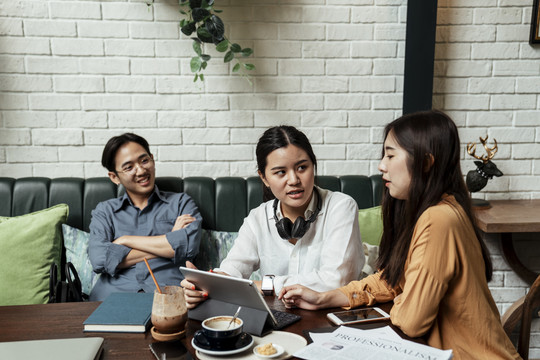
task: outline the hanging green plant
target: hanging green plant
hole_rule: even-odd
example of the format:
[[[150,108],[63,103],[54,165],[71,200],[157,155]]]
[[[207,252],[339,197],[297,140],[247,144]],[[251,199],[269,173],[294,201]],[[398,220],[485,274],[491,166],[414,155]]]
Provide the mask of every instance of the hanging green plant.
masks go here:
[[[256,69],[253,64],[241,62],[241,58],[250,56],[254,51],[250,48],[242,48],[239,44],[230,42],[225,36],[225,26],[221,18],[215,15],[223,11],[214,8],[214,0],[180,0],[180,13],[188,17],[180,21],[181,32],[188,36],[193,36],[193,48],[196,54],[190,61],[191,72],[195,73],[194,81],[200,80],[204,82],[204,76],[203,71],[207,66],[211,56],[204,53],[205,44],[214,44],[217,51],[221,53],[225,53],[224,58],[225,63],[236,61],[232,69],[233,73],[239,73],[243,76],[246,76],[249,82],[249,75],[243,71]]]

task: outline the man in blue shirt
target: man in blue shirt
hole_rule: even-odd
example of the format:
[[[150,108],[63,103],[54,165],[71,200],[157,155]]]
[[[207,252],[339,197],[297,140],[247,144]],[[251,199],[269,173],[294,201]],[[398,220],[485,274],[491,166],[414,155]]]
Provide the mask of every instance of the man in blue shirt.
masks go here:
[[[102,165],[108,169],[108,177],[117,185],[123,185],[126,191],[123,196],[99,203],[93,212],[90,226],[89,257],[95,272],[102,274],[90,294],[90,301],[104,300],[111,292],[154,292],[155,286],[144,261],[146,257],[160,286],[178,285],[183,278],[178,267],[195,257],[199,251],[201,223],[202,219],[195,203],[186,193],[161,192],[155,184],[155,164],[146,139],[129,132],[110,139],[103,150]]]

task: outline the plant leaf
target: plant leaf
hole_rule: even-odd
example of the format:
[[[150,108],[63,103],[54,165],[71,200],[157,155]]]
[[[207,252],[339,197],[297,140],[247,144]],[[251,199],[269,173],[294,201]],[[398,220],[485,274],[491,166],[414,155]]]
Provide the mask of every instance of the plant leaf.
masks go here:
[[[197,56],[198,57],[193,57],[190,62],[190,67],[192,72],[194,73],[198,72],[201,68],[202,62],[201,58]]]
[[[202,3],[202,0],[189,0],[189,5],[191,9],[200,8]]]
[[[199,77],[201,81],[204,81],[204,74],[200,74]]]
[[[211,56],[206,54],[203,54],[201,55],[200,56],[203,61],[209,61],[211,58]]]
[[[202,63],[201,67],[203,70],[206,69],[206,68],[208,64],[206,61]]]
[[[202,52],[201,46],[200,42],[194,40],[192,46],[197,55],[201,56]]]
[[[205,23],[206,27],[211,34],[215,37],[218,38],[222,38],[224,34],[225,30],[225,27],[223,22],[218,16],[214,15],[212,15]]]
[[[224,57],[224,62],[226,63],[232,61],[234,58],[234,53],[232,51],[228,51]]]
[[[253,70],[255,69],[255,65],[251,64],[247,63],[249,64],[243,64],[243,65],[246,70]]]
[[[198,79],[199,75],[197,74],[196,73],[193,81],[194,82],[196,82]]]
[[[224,37],[214,37],[213,35],[213,42],[216,47],[220,42],[222,42],[224,39]]]
[[[223,40],[216,46],[216,50],[219,52],[224,52],[228,50],[229,45],[229,41],[227,40]]]
[[[195,30],[195,23],[193,22],[189,22],[183,26],[180,23],[181,27],[181,30],[185,35],[190,36]]]
[[[242,56],[247,57],[248,57],[253,54],[253,50],[250,48],[245,48],[240,52],[242,52]]]
[[[210,6],[212,6],[214,4],[214,0],[207,0],[207,4]]]
[[[200,40],[204,42],[209,43],[213,42],[213,40],[212,36],[204,26],[199,26],[197,29],[197,35]]]
[[[236,63],[238,64],[235,64],[232,70],[232,72],[238,72],[240,68],[240,63]]]
[[[242,50],[240,45],[236,43],[233,43],[231,46],[231,51],[235,52],[236,53],[240,52]]]
[[[208,10],[201,8],[194,8],[192,12],[193,20],[196,22],[203,21],[206,17],[210,15],[210,13]]]

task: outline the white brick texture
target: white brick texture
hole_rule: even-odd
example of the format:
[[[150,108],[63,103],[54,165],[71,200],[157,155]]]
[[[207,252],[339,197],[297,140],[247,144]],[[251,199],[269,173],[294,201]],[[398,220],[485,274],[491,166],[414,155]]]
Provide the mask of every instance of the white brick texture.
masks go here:
[[[130,130],[147,137],[157,158],[158,176],[255,176],[255,143],[267,127],[283,124],[297,126],[309,136],[319,160],[318,173],[322,175],[377,174],[384,126],[401,114],[407,9],[405,0],[272,0],[219,2],[229,39],[255,51],[253,56],[242,61],[257,65],[249,80],[232,73],[232,64],[223,63],[223,56],[207,44],[204,50],[213,56],[205,72],[206,82],[194,82],[189,63],[194,54],[190,38],[179,32],[178,21],[182,18],[177,1],[164,0],[147,7],[147,1],[106,0],[43,1],[7,0],[0,3],[0,176],[77,176],[82,177],[105,176],[100,160],[102,148],[110,137]],[[528,44],[532,6],[530,0],[439,0],[438,8],[434,73],[434,106],[450,114],[459,127],[463,150],[462,165],[465,173],[473,168],[472,158],[465,153],[466,143],[486,135],[499,141],[499,150],[494,159],[505,175],[492,181],[476,196],[489,199],[540,198],[540,48]],[[526,287],[505,264],[496,241],[490,239],[496,273],[491,287],[499,309],[504,309],[525,292]],[[531,340],[531,353],[540,356],[540,326],[537,321]]]

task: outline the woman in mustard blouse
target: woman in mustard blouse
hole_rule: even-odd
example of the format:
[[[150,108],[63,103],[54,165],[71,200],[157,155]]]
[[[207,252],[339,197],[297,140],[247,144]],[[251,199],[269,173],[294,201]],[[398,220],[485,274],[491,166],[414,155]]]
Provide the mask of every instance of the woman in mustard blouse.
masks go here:
[[[456,126],[448,116],[438,111],[426,111],[403,116],[387,125],[384,134],[383,158],[379,165],[385,185],[382,204],[384,227],[377,266],[378,272],[359,281],[354,281],[341,288],[325,292],[317,292],[300,285],[292,285],[284,288],[279,295],[286,305],[310,309],[316,309],[340,306],[346,308],[375,304],[379,302],[395,301],[390,314],[392,323],[410,337],[424,337],[430,346],[453,350],[454,359],[521,359],[503,330],[498,311],[487,284],[492,275],[492,265],[489,254],[476,226],[469,196],[460,167],[460,142]]]

